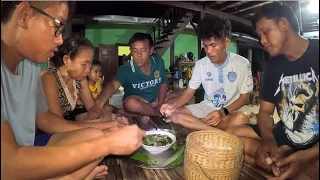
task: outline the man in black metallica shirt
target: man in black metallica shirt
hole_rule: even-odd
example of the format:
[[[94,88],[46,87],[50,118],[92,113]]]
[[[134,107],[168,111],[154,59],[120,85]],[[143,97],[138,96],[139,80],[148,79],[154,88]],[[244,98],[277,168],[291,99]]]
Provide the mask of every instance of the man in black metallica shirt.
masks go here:
[[[245,161],[249,163],[256,164],[261,167],[268,170],[272,170],[275,179],[286,179],[290,178],[301,179],[305,179],[311,177],[315,179],[319,178],[319,110],[319,40],[307,40],[302,38],[299,34],[299,25],[296,16],[290,8],[281,4],[276,2],[262,6],[254,16],[253,20],[253,24],[260,39],[261,44],[271,57],[268,61],[260,95],[261,100],[257,125],[245,125],[227,129],[227,132],[237,135],[244,143],[245,153]],[[277,124],[274,124],[273,114],[276,107],[278,114],[281,119]]]

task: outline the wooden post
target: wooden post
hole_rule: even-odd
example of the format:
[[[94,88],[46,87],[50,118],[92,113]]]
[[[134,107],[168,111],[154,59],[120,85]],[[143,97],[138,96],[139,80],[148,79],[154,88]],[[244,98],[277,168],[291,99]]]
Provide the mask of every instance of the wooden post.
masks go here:
[[[248,59],[251,65],[252,65],[252,47],[248,47]]]
[[[63,35],[63,39],[65,39],[71,36],[72,34],[72,18],[69,17],[65,26],[65,30]]]
[[[172,66],[174,64],[175,60],[174,46],[174,41],[170,47],[170,66]]]
[[[203,44],[201,40],[198,35],[197,33],[198,41],[198,58],[199,60],[201,58],[201,54],[203,46]],[[200,12],[200,18],[203,19],[206,15],[205,10],[204,12],[205,8],[205,5],[203,8],[203,11]]]
[[[75,12],[75,5],[74,5],[70,7],[69,11],[69,15],[67,21],[65,25],[65,30],[63,35],[63,39],[70,37],[72,34],[72,18]]]
[[[298,7],[298,19],[300,20],[298,20],[300,27],[300,34],[302,37],[303,33],[302,19],[301,6],[299,1],[297,1]]]

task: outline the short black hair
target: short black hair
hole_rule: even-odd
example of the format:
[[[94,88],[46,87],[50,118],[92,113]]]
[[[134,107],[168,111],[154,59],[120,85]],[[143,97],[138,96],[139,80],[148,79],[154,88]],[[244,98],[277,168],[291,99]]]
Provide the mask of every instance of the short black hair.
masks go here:
[[[100,61],[96,60],[93,60],[91,66],[91,70],[93,66],[101,66],[101,65]]]
[[[52,62],[53,62],[54,66],[58,68],[62,66],[63,64],[63,59],[64,55],[69,55],[72,61],[78,54],[79,54],[81,49],[84,48],[89,48],[94,49],[94,47],[92,43],[87,39],[83,37],[79,36],[73,36],[66,38],[63,42],[63,44],[59,47],[58,52],[56,52],[54,56],[49,60]]]
[[[226,38],[231,38],[232,32],[231,34],[231,30],[232,30],[230,21],[226,18],[225,17],[213,16],[205,16],[199,23],[197,29],[198,36],[199,36],[201,40],[207,40],[211,38],[215,38],[219,39]]]
[[[129,43],[130,48],[131,46],[131,45],[137,41],[141,41],[148,40],[149,42],[150,49],[152,46],[153,48],[153,40],[150,34],[138,32],[136,33],[130,38]]]
[[[5,23],[10,19],[15,8],[15,6],[16,6],[23,2],[24,1],[1,1],[1,23]],[[68,3],[69,9],[70,10],[76,6],[76,3],[73,1],[60,1],[57,3],[61,3],[65,2]],[[50,3],[45,4],[45,1],[41,2],[28,2],[31,3],[42,3],[44,6],[39,7],[39,9],[43,9],[43,8],[48,6],[49,4]],[[70,16],[70,11],[69,14]]]
[[[281,18],[286,18],[294,32],[296,32],[298,35],[300,32],[299,24],[295,14],[291,8],[281,3],[277,2],[272,2],[274,3],[267,4],[262,6],[258,9],[254,15],[252,20],[252,24],[254,28],[255,29],[258,21],[263,18],[279,21]]]
[[[10,18],[15,7],[17,5],[21,3],[21,1],[1,1],[1,23],[3,23],[7,22]]]

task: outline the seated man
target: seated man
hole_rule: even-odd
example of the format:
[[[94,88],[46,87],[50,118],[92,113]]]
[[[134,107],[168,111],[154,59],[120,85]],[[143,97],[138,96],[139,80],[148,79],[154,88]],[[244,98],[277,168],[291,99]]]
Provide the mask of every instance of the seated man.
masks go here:
[[[245,160],[248,163],[255,164],[267,170],[272,170],[275,178],[282,180],[291,178],[296,179],[319,179],[319,69],[319,40],[307,40],[302,38],[299,34],[299,25],[296,16],[290,8],[275,2],[270,4],[262,6],[253,17],[253,24],[260,39],[261,43],[265,49],[270,55],[267,65],[261,88],[260,97],[260,106],[257,125],[244,125],[227,129],[227,131],[236,135],[244,142]],[[276,107],[278,114],[281,119],[275,126],[273,116]]]
[[[192,129],[199,130],[218,128],[223,130],[230,126],[242,124],[249,122],[249,117],[242,112],[235,112],[247,103],[248,93],[252,92],[252,76],[250,62],[245,58],[236,54],[227,51],[227,48],[230,43],[231,31],[231,25],[228,19],[216,17],[208,16],[201,20],[198,26],[198,30],[199,36],[203,42],[205,51],[207,56],[197,61],[193,71],[192,77],[187,88],[180,97],[167,101],[161,108],[161,113],[172,117],[168,118],[173,122]],[[198,104],[190,105],[180,108],[191,100],[194,94],[202,83],[205,93],[204,101]]]
[[[87,128],[67,121],[52,113],[49,109],[44,95],[40,73],[40,65],[53,55],[59,45],[63,43],[62,34],[69,12],[69,3],[64,1],[41,2],[25,1],[1,1],[1,113],[1,179],[15,180],[22,179],[83,179],[88,180],[105,176],[107,172],[107,166],[97,166],[105,156],[112,154],[130,154],[142,145],[142,138],[145,133],[136,126],[128,126],[108,132],[95,128]],[[36,127],[44,132],[49,133],[40,138],[35,136]]]
[[[123,107],[126,112],[143,116],[143,120],[145,120],[150,116],[161,116],[159,109],[165,100],[167,91],[167,79],[163,59],[158,56],[151,55],[153,52],[153,40],[149,34],[141,33],[138,32],[133,35],[129,41],[130,49],[133,59],[121,66],[117,71],[115,79],[109,82],[103,89],[101,93],[96,100],[95,104],[89,111],[87,117],[89,119],[93,119],[99,116],[99,112],[107,100],[118,90],[120,86],[124,86],[124,92]]]

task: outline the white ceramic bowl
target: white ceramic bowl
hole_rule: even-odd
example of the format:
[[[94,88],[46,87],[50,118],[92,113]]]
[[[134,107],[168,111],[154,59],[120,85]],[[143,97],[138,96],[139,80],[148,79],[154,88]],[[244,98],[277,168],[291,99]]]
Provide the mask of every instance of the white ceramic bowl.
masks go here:
[[[176,139],[175,135],[174,135],[171,133],[167,131],[159,130],[149,130],[151,131],[146,131],[146,135],[152,135],[154,134],[167,135],[170,139],[171,137],[172,143],[169,144],[164,146],[149,146],[142,144],[142,147],[151,154],[158,154],[163,152],[167,150],[175,143]]]

